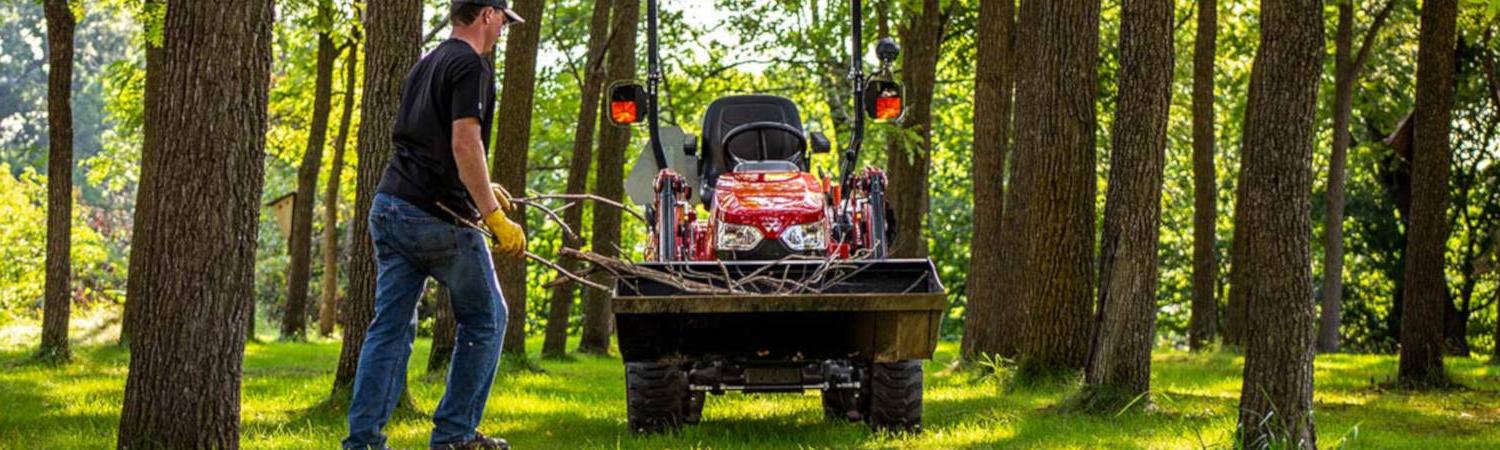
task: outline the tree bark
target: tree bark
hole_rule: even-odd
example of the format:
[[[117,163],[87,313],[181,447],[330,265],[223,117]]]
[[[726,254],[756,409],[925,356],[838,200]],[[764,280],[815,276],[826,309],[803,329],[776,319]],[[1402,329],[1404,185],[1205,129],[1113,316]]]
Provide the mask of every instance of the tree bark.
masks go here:
[[[149,33],[144,41],[146,71],[148,75],[144,83],[143,111],[151,111],[159,98],[160,82],[149,75],[152,70],[157,70],[162,64],[163,45],[160,39],[152,39]],[[127,292],[135,291],[144,281],[141,276],[146,261],[136,255],[152,254],[151,243],[132,239],[128,261]],[[139,179],[143,180],[150,176],[147,171],[161,165],[151,160],[160,156],[144,151],[159,145],[153,142],[159,137],[148,124],[153,120],[150,114],[142,114],[142,147]],[[137,187],[134,216],[155,214],[158,198],[152,185],[140,182]],[[127,296],[121,328],[120,346],[128,346],[139,314],[139,308]],[[143,0],[142,6],[147,16],[156,18],[155,26],[163,26],[167,0]],[[246,310],[253,320],[254,302],[245,305]],[[247,321],[253,332],[254,322]]]
[[[526,190],[526,176],[534,101],[537,57],[541,26],[544,22],[544,1],[528,1],[517,3],[516,12],[523,17],[533,18],[524,23],[508,25],[503,82],[494,130],[495,136],[490,169],[492,178],[511,192],[523,195]],[[521,355],[525,354],[527,286],[526,259],[495,255],[493,259],[499,281],[507,303],[508,320],[503,347],[504,353]],[[519,207],[508,213],[511,220],[525,228],[525,207]]]
[[[1353,47],[1354,0],[1343,0],[1338,5],[1338,21],[1335,39],[1335,68],[1333,126],[1333,140],[1326,196],[1324,232],[1324,271],[1322,283],[1322,297],[1317,346],[1319,352],[1337,352],[1339,348],[1342,304],[1343,243],[1342,226],[1344,214],[1347,152],[1351,142],[1349,126],[1351,120],[1354,85],[1375,38],[1396,2],[1388,1],[1377,14],[1364,35],[1364,39],[1356,56]]]
[[[66,0],[47,0],[44,4],[48,52],[48,113],[49,151],[47,185],[47,236],[44,314],[42,338],[39,354],[45,359],[68,360],[71,354],[68,338],[71,296],[70,290],[72,194],[73,135],[71,93],[75,19]]]
[[[1149,391],[1151,359],[1157,309],[1155,300],[1158,281],[1158,252],[1163,174],[1174,65],[1172,0],[1125,0],[1121,9],[1119,96],[1116,109],[1102,243],[1095,338],[1085,377],[1089,392],[1096,394],[1097,405],[1115,411]]]
[[[151,111],[158,97],[157,85],[149,74],[160,66],[161,49],[159,43],[149,39],[144,39],[145,55],[145,64],[147,76],[144,84],[143,111]],[[127,292],[138,291],[145,262],[139,255],[151,254],[146,247],[151,243],[136,240],[131,243],[127,265]],[[147,170],[159,165],[151,161],[156,155],[144,151],[154,146],[152,128],[144,125],[152,120],[149,114],[143,114],[142,150],[140,179],[152,177]],[[121,327],[119,345],[128,347],[130,338],[134,333],[136,319],[139,315],[138,303],[127,297]],[[137,188],[134,215],[142,215],[153,214],[155,194],[150,185],[140,183]],[[143,11],[150,13],[165,7],[165,0],[143,0],[142,5]],[[251,305],[246,305],[247,310],[253,311],[253,301]]]
[[[932,142],[931,132],[933,92],[935,88],[937,60],[940,53],[948,14],[942,9],[938,0],[922,0],[920,10],[909,12],[910,22],[899,28],[902,50],[901,74],[905,87],[905,114],[901,121],[902,133],[891,133],[886,148],[890,189],[890,202],[895,211],[895,221],[900,234],[892,243],[891,256],[901,258],[925,258],[928,254],[926,233],[930,196],[928,192]]]
[[[348,55],[345,65],[345,77],[342,112],[339,130],[334,144],[335,148],[324,198],[324,226],[322,237],[324,273],[322,279],[322,299],[319,314],[319,334],[326,337],[331,335],[334,330],[337,318],[339,261],[338,232],[338,208],[340,201],[341,173],[345,162],[343,162],[354,104],[359,44],[358,39],[351,37],[348,42]]]
[[[1192,295],[1189,329],[1189,346],[1194,351],[1205,350],[1218,331],[1218,300],[1216,296],[1219,271],[1216,230],[1218,186],[1215,163],[1215,148],[1214,73],[1216,53],[1217,13],[1217,0],[1198,0],[1193,62],[1192,110],[1192,153],[1194,196]]]
[[[1410,229],[1411,183],[1411,161],[1412,151],[1410,143],[1412,114],[1408,114],[1398,122],[1397,131],[1385,141],[1391,151],[1383,156],[1376,167],[1377,179],[1386,195],[1394,204],[1400,225],[1395,245],[1397,249],[1393,253],[1394,269],[1386,274],[1392,281],[1392,301],[1390,310],[1384,319],[1388,339],[1399,342],[1399,333],[1402,313],[1405,308],[1405,283],[1404,274],[1406,263],[1406,230]]]
[[[428,376],[438,375],[446,373],[452,358],[456,343],[456,321],[452,308],[450,293],[447,288],[439,286],[431,302],[434,320],[432,331],[431,349],[427,366]]]
[[[1027,302],[1020,371],[1023,378],[1044,378],[1082,370],[1088,355],[1091,320],[1096,185],[1095,126],[1096,73],[1100,3],[1096,0],[1021,2],[1017,33],[1017,72],[1016,81],[1015,152],[1011,186],[1033,186],[1016,190],[1007,205],[1006,216],[1016,218],[1004,227],[1021,233],[1010,267],[1016,269],[1017,285],[1005,296]]]
[[[612,11],[612,22],[606,60],[606,83],[633,79],[636,71],[635,49],[640,0],[614,0]],[[597,195],[618,201],[623,199],[623,171],[625,151],[630,142],[631,128],[614,126],[607,117],[600,115],[598,162],[595,178]],[[609,352],[613,323],[608,293],[594,290],[586,290],[582,335],[578,350],[585,353],[602,355]],[[597,207],[593,209],[592,252],[611,258],[618,256],[621,231],[621,213],[618,209]],[[607,284],[607,274],[596,274],[590,280]]]
[[[355,212],[352,222],[350,257],[347,265],[348,285],[340,316],[340,325],[344,328],[342,345],[333,388],[336,397],[347,397],[352,385],[367,327],[374,318],[374,303],[376,268],[369,228],[368,217],[377,184],[394,148],[391,138],[402,83],[408,71],[418,60],[420,49],[422,3],[417,0],[368,1],[364,14],[367,39],[359,131],[356,151],[358,156]]]
[[[1401,120],[1395,139],[1389,141],[1393,151],[1384,158],[1378,170],[1379,180],[1388,195],[1393,199],[1397,213],[1402,225],[1400,248],[1395,255],[1397,269],[1401,275],[1393,280],[1393,295],[1391,312],[1386,317],[1386,328],[1396,334],[1392,338],[1399,341],[1408,297],[1406,287],[1409,283],[1404,275],[1410,260],[1406,252],[1410,241],[1410,231],[1413,227],[1411,219],[1416,213],[1413,207],[1414,187],[1414,134],[1415,112]],[[1466,341],[1465,323],[1457,317],[1459,313],[1452,301],[1451,294],[1444,283],[1442,294],[1444,299],[1440,306],[1442,312],[1439,321],[1445,349],[1450,355],[1461,356],[1468,355],[1463,346]]]
[[[333,67],[338,52],[327,30],[318,33],[317,41],[315,87],[313,109],[306,147],[298,172],[296,195],[294,199],[289,240],[289,269],[286,301],[281,324],[281,335],[283,339],[296,340],[304,339],[306,333],[307,303],[311,273],[311,248],[313,236],[313,211],[317,194],[317,187],[331,106]],[[331,20],[332,6],[326,2],[321,2],[318,7],[319,22]]]
[[[1343,247],[1342,230],[1347,152],[1350,140],[1348,125],[1352,113],[1353,81],[1351,53],[1352,49],[1354,4],[1352,0],[1344,0],[1337,3],[1338,19],[1335,37],[1335,66],[1333,126],[1333,146],[1331,152],[1326,197],[1324,228],[1324,249],[1322,293],[1317,346],[1318,351],[1324,353],[1337,352],[1339,348],[1342,299],[1342,285]]]
[[[609,39],[610,0],[595,0],[590,24],[584,75],[581,81],[581,99],[565,191],[571,195],[583,194],[587,189],[588,172],[591,165],[593,140],[598,113],[603,106],[601,96],[604,80],[604,58]],[[575,298],[575,287],[571,282],[557,287],[552,292],[542,352],[544,357],[565,357],[568,327]],[[570,230],[582,230],[583,207],[577,206],[564,211],[563,221]],[[582,248],[584,242],[581,236],[575,237],[564,234],[563,245],[568,248]],[[576,273],[580,264],[568,257],[557,263],[565,270]]]
[[[1242,444],[1249,449],[1272,445],[1317,448],[1312,417],[1313,367],[1316,315],[1312,293],[1309,233],[1311,226],[1310,196],[1317,95],[1324,41],[1321,0],[1263,0],[1260,15],[1262,27],[1259,49],[1253,64],[1244,126],[1242,163],[1236,206],[1230,294],[1245,307],[1247,320],[1241,323],[1246,351],[1239,419]]]
[[[240,385],[246,305],[252,303],[259,198],[261,194],[271,56],[273,1],[264,0],[225,3],[173,2],[166,13],[161,53],[147,76],[158,98],[148,103],[144,152],[141,184],[150,185],[157,207],[136,213],[134,242],[149,243],[139,257],[139,282],[128,287],[127,297],[139,304],[117,440],[119,448],[238,448]],[[214,70],[233,66],[236,70]]]
[[[247,342],[258,342],[256,322],[256,306],[253,301],[248,305],[246,306],[247,312],[246,311],[247,318],[244,322],[245,326],[244,331],[244,340]]]
[[[1013,87],[1012,48],[1015,19],[1015,0],[981,0],[980,5],[974,107],[974,164],[972,178],[974,184],[973,229],[971,236],[971,259],[966,284],[968,308],[962,345],[965,358],[980,354],[995,354],[1013,356],[1011,340],[1002,337],[1007,330],[1003,312],[1016,300],[1003,297],[999,293],[1000,282],[1006,275],[1001,259],[1005,197],[1004,177],[1008,151]]]
[[[1401,323],[1401,344],[1398,381],[1409,386],[1422,387],[1444,386],[1449,383],[1442,360],[1444,347],[1443,319],[1445,302],[1450,305],[1444,271],[1444,253],[1450,228],[1446,216],[1450,154],[1449,137],[1454,91],[1455,34],[1457,7],[1455,0],[1427,0],[1422,3],[1417,72],[1417,91],[1412,144],[1411,195],[1411,220],[1407,231],[1405,279],[1405,307]]]

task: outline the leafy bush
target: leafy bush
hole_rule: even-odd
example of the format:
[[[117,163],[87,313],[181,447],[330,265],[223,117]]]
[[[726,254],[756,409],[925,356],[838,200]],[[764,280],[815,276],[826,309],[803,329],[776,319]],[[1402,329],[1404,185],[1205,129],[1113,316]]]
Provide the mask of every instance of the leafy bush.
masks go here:
[[[6,323],[18,317],[33,316],[40,312],[45,288],[46,268],[45,260],[46,238],[46,179],[30,167],[13,176],[9,164],[0,164],[0,215],[7,219],[0,222],[0,323]],[[107,262],[111,255],[101,235],[83,222],[87,205],[75,205],[72,229],[72,263],[75,275],[75,300],[89,298],[90,289],[77,289],[81,286],[113,285],[111,283],[94,283],[86,281],[105,277],[123,279],[123,270],[115,272]]]

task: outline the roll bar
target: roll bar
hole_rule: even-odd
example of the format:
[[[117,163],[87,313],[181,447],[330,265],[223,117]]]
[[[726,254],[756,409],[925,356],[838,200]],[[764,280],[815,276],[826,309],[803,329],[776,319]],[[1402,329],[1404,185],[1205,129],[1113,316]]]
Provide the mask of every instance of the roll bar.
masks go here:
[[[852,18],[850,68],[848,79],[852,86],[854,121],[850,140],[841,155],[839,180],[841,185],[848,185],[858,160],[866,130],[865,106],[865,86],[870,81],[863,68],[863,43],[862,39],[863,27],[862,0],[849,0]],[[648,145],[659,170],[667,168],[667,160],[659,133],[659,94],[660,84],[663,79],[660,62],[658,32],[658,0],[647,0],[647,48],[648,68],[646,88],[647,97]]]

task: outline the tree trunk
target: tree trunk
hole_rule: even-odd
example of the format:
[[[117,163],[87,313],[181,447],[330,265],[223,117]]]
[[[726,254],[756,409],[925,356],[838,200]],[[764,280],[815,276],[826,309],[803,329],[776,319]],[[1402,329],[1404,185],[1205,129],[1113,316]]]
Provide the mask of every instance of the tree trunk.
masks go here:
[[[1189,324],[1189,346],[1194,351],[1204,350],[1218,330],[1218,300],[1216,296],[1219,268],[1216,237],[1218,184],[1216,176],[1215,153],[1214,71],[1216,52],[1217,14],[1217,0],[1198,0],[1193,62],[1192,111],[1192,155],[1194,194],[1193,257],[1191,310]]]
[[[1249,326],[1248,307],[1244,298],[1231,289],[1227,300],[1224,306],[1224,327],[1223,344],[1228,347],[1242,350],[1245,344],[1245,335]],[[1231,281],[1233,277],[1232,254],[1241,253],[1245,251],[1238,241],[1231,240]],[[1239,235],[1237,222],[1231,237]]]
[[[146,252],[133,255],[141,259],[139,281],[126,292],[139,309],[130,343],[131,355],[117,440],[119,448],[238,448],[240,386],[246,304],[253,303],[254,261],[259,201],[261,195],[271,57],[273,1],[223,2],[173,2],[165,17],[162,52],[148,75],[148,85],[159,85],[146,113],[146,141],[142,185],[150,185],[159,207],[135,214],[135,242],[149,243]],[[210,69],[219,67],[236,67],[229,71]]]
[[[1321,0],[1263,0],[1261,6],[1261,40],[1252,70],[1242,145],[1242,163],[1237,194],[1231,276],[1232,294],[1244,306],[1247,318],[1241,325],[1246,352],[1239,416],[1242,444],[1249,449],[1273,445],[1312,449],[1317,447],[1312,417],[1313,367],[1316,315],[1312,293],[1309,233],[1311,226],[1310,196],[1317,95],[1324,41]]]
[[[145,63],[147,75],[144,85],[143,111],[152,111],[158,98],[159,82],[148,74],[160,67],[162,48],[150,39],[144,41],[145,51]],[[152,254],[152,250],[147,248],[151,243],[138,240],[132,240],[127,265],[127,292],[140,292],[144,281],[141,277],[146,262],[140,255]],[[140,180],[156,176],[150,171],[160,164],[152,160],[158,155],[144,151],[155,146],[154,140],[156,135],[149,126],[144,126],[153,120],[150,114],[143,114],[143,124]],[[130,338],[134,333],[136,320],[139,316],[139,303],[127,297],[125,304],[119,342],[121,346],[128,346]],[[137,188],[134,215],[139,216],[146,216],[154,214],[156,195],[151,184],[140,183]],[[146,13],[164,12],[165,0],[143,0],[142,8]],[[247,312],[253,316],[253,302],[244,306]]]
[[[1070,0],[1021,3],[1017,40],[1016,80],[1015,153],[1011,186],[1035,186],[1018,190],[1007,206],[1006,215],[1018,220],[1004,224],[1006,229],[1020,231],[1017,257],[1010,264],[1019,280],[1007,296],[1028,303],[1024,313],[1026,339],[1022,346],[1021,369],[1022,378],[1045,378],[1083,369],[1088,355],[1091,320],[1096,185],[1095,172],[1095,108],[1100,1],[1096,0]]]
[[[1327,185],[1324,224],[1324,249],[1322,295],[1317,345],[1318,352],[1337,352],[1339,348],[1342,300],[1343,241],[1342,237],[1347,151],[1350,142],[1349,123],[1352,113],[1353,81],[1351,50],[1352,51],[1354,5],[1352,0],[1338,2],[1338,19],[1335,37],[1335,66],[1333,126],[1333,139]]]
[[[73,50],[75,19],[66,0],[47,0],[44,4],[48,52],[48,110],[49,152],[47,186],[47,235],[45,297],[42,339],[39,355],[46,359],[69,360],[71,355],[68,339],[71,293],[70,289],[73,137],[71,94]]]
[[[1087,390],[1095,395],[1095,405],[1114,412],[1149,391],[1151,359],[1156,315],[1156,290],[1158,282],[1158,252],[1163,174],[1174,65],[1172,0],[1126,0],[1121,9],[1119,95],[1116,109],[1100,262],[1098,300],[1095,338],[1086,373]]]
[[[1388,1],[1376,16],[1366,32],[1357,57],[1353,52],[1353,33],[1354,9],[1353,0],[1344,0],[1337,5],[1339,13],[1335,42],[1335,68],[1333,126],[1333,144],[1330,156],[1329,179],[1327,183],[1324,230],[1324,271],[1322,283],[1322,299],[1317,346],[1319,352],[1337,352],[1339,348],[1342,304],[1343,243],[1342,226],[1344,214],[1347,152],[1351,142],[1349,126],[1351,120],[1354,84],[1376,36],[1396,1]]]
[[[1402,312],[1405,308],[1405,283],[1404,274],[1406,263],[1406,230],[1410,230],[1411,198],[1411,171],[1412,151],[1410,143],[1412,115],[1409,113],[1397,123],[1397,131],[1385,141],[1391,151],[1383,156],[1381,160],[1376,166],[1377,178],[1384,192],[1394,205],[1399,223],[1396,248],[1392,256],[1394,260],[1393,270],[1386,272],[1392,283],[1392,301],[1390,310],[1384,319],[1387,339],[1398,343]]]
[[[456,321],[452,308],[450,293],[447,288],[439,286],[431,302],[434,320],[432,331],[431,349],[427,366],[428,376],[438,375],[446,373],[453,355],[456,343]]]
[[[612,23],[606,61],[606,84],[634,78],[636,70],[635,50],[640,0],[614,0]],[[596,194],[617,201],[623,199],[623,169],[625,151],[630,143],[631,129],[612,125],[607,117],[600,116],[598,162],[596,176]],[[608,354],[613,325],[608,292],[586,290],[582,335],[578,350],[585,353]],[[594,211],[591,250],[599,254],[611,258],[618,256],[621,231],[621,213],[618,209],[595,206]],[[595,274],[591,281],[608,283],[607,274]]]
[[[1401,344],[1398,381],[1403,384],[1419,387],[1443,386],[1449,383],[1443,364],[1444,336],[1443,320],[1445,303],[1450,303],[1444,272],[1444,254],[1449,227],[1446,217],[1450,153],[1449,132],[1454,92],[1454,65],[1456,14],[1456,0],[1426,0],[1422,5],[1418,56],[1417,91],[1412,142],[1411,217],[1407,233],[1405,280],[1406,303],[1401,323]]]
[[[340,199],[341,174],[354,103],[359,44],[357,38],[351,38],[348,42],[348,55],[345,65],[345,77],[342,112],[339,130],[334,144],[335,148],[329,177],[324,196],[324,226],[322,237],[324,271],[322,281],[322,299],[319,314],[319,334],[326,337],[332,334],[337,317],[339,260],[338,233],[338,207]]]
[[[1008,153],[1012,94],[1012,48],[1016,0],[982,0],[980,4],[974,107],[974,164],[972,178],[974,184],[973,229],[971,236],[971,259],[966,284],[968,311],[962,344],[964,357],[972,357],[978,354],[997,354],[1013,356],[1006,339],[1001,338],[1007,326],[1002,320],[1005,311],[1015,299],[1001,297],[999,290],[1000,281],[1006,277],[1000,258],[1005,189],[1004,182],[1006,158]]]
[[[313,211],[317,194],[316,186],[320,172],[322,156],[330,114],[334,63],[338,55],[334,43],[326,30],[318,34],[314,103],[306,148],[298,171],[296,196],[294,200],[289,241],[289,270],[286,301],[281,324],[281,335],[283,339],[294,340],[304,339],[306,333],[307,303],[311,272],[311,251],[313,228]],[[318,5],[320,21],[331,20],[331,6],[325,2]]]
[[[929,173],[932,143],[931,131],[933,94],[935,86],[937,60],[941,50],[948,13],[942,9],[938,0],[923,0],[919,11],[910,11],[911,22],[900,27],[901,51],[901,74],[905,87],[905,114],[901,121],[902,133],[892,133],[887,143],[890,202],[895,211],[894,219],[900,234],[892,244],[891,257],[923,258],[928,255],[926,233],[929,204]]]
[[[346,294],[340,313],[340,325],[344,328],[342,345],[333,388],[336,397],[344,398],[349,395],[363,342],[369,325],[374,317],[376,266],[369,228],[368,218],[376,187],[394,148],[390,138],[400,97],[401,85],[408,71],[418,60],[420,49],[422,3],[417,0],[368,1],[364,14],[367,39],[359,131],[356,149],[358,159],[355,210],[352,225]]]
[[[1468,341],[1468,322],[1470,312],[1458,308],[1454,302],[1458,300],[1450,291],[1445,290],[1445,300],[1443,306],[1443,328],[1444,344],[1443,349],[1445,355],[1466,357],[1470,356],[1471,351]]]
[[[581,99],[565,191],[569,195],[583,194],[587,189],[588,172],[591,165],[593,140],[598,113],[602,107],[601,96],[604,80],[603,66],[606,47],[609,41],[610,0],[595,0],[590,24],[584,75],[581,81]],[[552,293],[542,352],[544,357],[565,357],[568,326],[575,297],[575,288],[571,282],[555,288]],[[582,229],[583,207],[577,206],[564,211],[563,219],[568,228],[576,231]],[[582,248],[584,244],[582,237],[565,236],[562,245],[568,248]],[[571,259],[565,258],[557,263],[569,272],[577,272],[579,264]]]
[[[1396,253],[1397,270],[1404,275],[1410,260],[1406,252],[1410,241],[1411,219],[1416,213],[1413,207],[1414,187],[1413,183],[1414,139],[1413,124],[1417,121],[1414,113],[1408,115],[1400,124],[1397,139],[1390,141],[1393,151],[1385,157],[1378,169],[1378,178],[1388,195],[1393,199],[1397,213],[1402,225],[1400,248]],[[1463,349],[1449,343],[1466,343],[1465,324],[1456,320],[1457,309],[1452,302],[1451,294],[1443,283],[1440,323],[1444,344],[1444,350],[1457,355]],[[1392,339],[1400,340],[1399,336],[1408,299],[1406,288],[1409,280],[1402,276],[1396,276],[1393,281],[1393,301],[1391,311],[1386,318],[1386,328],[1396,334]]]
[[[533,18],[524,23],[508,25],[503,82],[494,130],[495,136],[490,169],[493,180],[512,192],[522,196],[526,191],[526,176],[534,97],[538,45],[545,1],[527,1],[518,3],[516,12],[523,17]],[[507,303],[508,320],[503,347],[504,353],[520,355],[525,354],[527,286],[526,259],[495,255],[493,259],[499,281]],[[525,228],[526,224],[524,206],[508,213],[510,219]]]

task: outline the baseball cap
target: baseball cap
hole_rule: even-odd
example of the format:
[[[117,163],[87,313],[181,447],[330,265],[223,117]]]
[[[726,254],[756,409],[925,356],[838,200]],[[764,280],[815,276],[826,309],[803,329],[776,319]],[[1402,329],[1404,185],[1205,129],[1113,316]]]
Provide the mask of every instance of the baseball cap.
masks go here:
[[[512,23],[525,23],[524,19],[512,10],[510,9],[506,0],[453,0],[453,4],[470,4],[493,7],[503,12]]]

